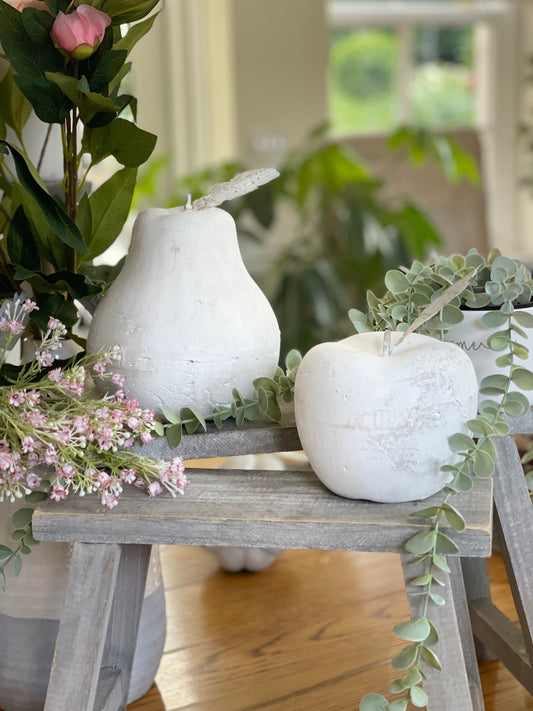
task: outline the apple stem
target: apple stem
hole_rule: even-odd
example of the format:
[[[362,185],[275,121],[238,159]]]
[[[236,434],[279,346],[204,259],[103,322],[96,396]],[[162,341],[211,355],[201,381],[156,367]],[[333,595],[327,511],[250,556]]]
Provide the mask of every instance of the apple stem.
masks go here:
[[[392,349],[391,338],[391,331],[387,330],[384,332],[383,349],[382,356],[385,357],[385,356],[390,357]]]

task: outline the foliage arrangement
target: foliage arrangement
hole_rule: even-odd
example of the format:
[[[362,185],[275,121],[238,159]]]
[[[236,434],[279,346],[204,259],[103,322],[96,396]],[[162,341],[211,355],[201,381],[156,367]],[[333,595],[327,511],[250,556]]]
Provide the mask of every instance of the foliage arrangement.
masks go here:
[[[152,153],[157,138],[136,125],[136,98],[122,90],[131,66],[129,52],[152,26],[156,15],[148,16],[159,0],[19,0],[14,4],[1,0],[0,5],[0,41],[6,60],[6,72],[0,83],[0,231],[5,236],[0,242],[0,298],[8,298],[22,289],[31,295],[40,308],[30,315],[30,326],[36,336],[45,329],[49,317],[59,318],[66,325],[70,337],[78,316],[76,301],[86,302],[106,288],[115,272],[107,266],[94,267],[92,261],[112,244],[122,229],[130,209],[138,168]],[[44,182],[40,173],[42,158],[54,123],[61,128],[63,152],[64,178],[57,194]],[[24,141],[24,127],[32,111],[43,124],[43,147],[36,165],[29,158]],[[120,168],[92,192],[86,190],[92,169],[112,155]]]
[[[4,376],[11,372],[10,383],[0,386],[0,502],[23,500],[28,504],[35,504],[48,498],[59,502],[71,493],[79,495],[97,493],[106,507],[116,507],[124,485],[131,485],[144,490],[152,497],[167,489],[172,495],[183,494],[188,484],[181,456],[169,462],[156,461],[128,451],[135,443],[148,444],[157,428],[154,412],[142,409],[137,400],[128,398],[124,390],[124,376],[109,372],[107,368],[120,359],[120,348],[81,357],[64,363],[55,359],[66,333],[65,325],[51,316],[34,357],[28,364],[12,369],[4,365],[6,355],[14,340],[24,333],[28,316],[39,308],[35,302],[19,296],[3,304],[3,314],[0,318],[0,363]],[[12,563],[15,576],[20,572],[22,564],[21,554],[28,554],[35,543],[31,531],[32,508],[21,506],[12,517],[14,547],[0,544],[0,588],[5,586],[5,568]],[[111,396],[97,398],[90,394],[90,372],[111,380],[119,389]]]
[[[516,338],[528,338],[525,329],[533,328],[533,315],[516,307],[529,303],[533,292],[533,279],[523,264],[492,251],[486,261],[475,249],[464,256],[455,254],[448,258],[438,258],[428,267],[417,261],[408,269],[392,270],[384,277],[388,290],[382,299],[368,293],[369,316],[355,309],[350,315],[357,331],[396,329],[404,332],[451,285],[470,275],[468,283],[453,300],[419,328],[427,334],[442,338],[448,329],[463,318],[460,307],[491,308],[481,317],[486,328],[497,328],[488,341],[490,348],[499,354],[495,362],[503,372],[485,377],[480,384],[481,401],[478,416],[467,423],[470,434],[456,433],[449,438],[449,447],[456,456],[456,463],[443,466],[450,479],[443,489],[441,503],[411,514],[427,522],[427,530],[418,533],[406,542],[406,549],[418,564],[421,573],[410,582],[409,595],[422,598],[422,616],[396,625],[393,632],[407,643],[393,658],[392,665],[403,674],[390,684],[389,691],[398,698],[390,702],[381,694],[369,694],[360,703],[360,711],[406,711],[410,704],[417,708],[426,707],[429,698],[421,686],[424,676],[424,663],[440,670],[440,661],[432,648],[439,639],[438,632],[430,618],[432,605],[442,605],[445,601],[438,591],[444,583],[439,576],[450,571],[445,556],[459,554],[459,548],[441,528],[446,525],[459,532],[465,529],[465,519],[452,502],[457,493],[471,490],[476,479],[490,477],[494,474],[496,451],[493,438],[510,434],[506,417],[519,417],[530,411],[529,401],[522,391],[533,391],[533,373],[522,364],[529,356],[528,348]]]
[[[293,230],[268,272],[254,275],[274,308],[282,334],[281,352],[283,357],[293,347],[303,353],[318,343],[348,336],[351,328],[346,315],[350,305],[363,306],[366,290],[378,290],[387,270],[414,259],[425,259],[430,249],[440,245],[440,237],[428,217],[412,202],[391,205],[384,196],[384,184],[376,178],[357,155],[341,142],[328,140],[321,126],[283,160],[278,179],[241,198],[222,205],[235,217],[239,238],[259,241],[267,248],[268,230],[275,229],[284,215]],[[444,136],[430,138],[425,131],[403,129],[390,139],[392,147],[408,151],[410,158],[418,164],[435,160],[450,180],[476,180],[477,174],[474,163],[452,140]],[[246,168],[234,162],[189,176],[178,187],[178,194],[172,198],[172,204],[184,204],[186,193],[201,196],[212,183],[226,180]],[[145,186],[141,179],[138,197],[147,200],[154,183],[154,172],[150,169]]]
[[[217,405],[211,414],[203,416],[189,408],[182,408],[179,415],[163,407],[163,414],[167,421],[166,425],[155,421],[155,429],[158,435],[165,434],[170,446],[177,447],[181,440],[184,429],[188,434],[192,434],[200,428],[206,431],[208,422],[213,422],[218,429],[222,428],[223,422],[233,417],[238,428],[246,421],[253,421],[262,416],[275,422],[281,421],[283,403],[292,403],[294,398],[294,385],[297,371],[301,361],[301,354],[295,350],[291,350],[287,355],[285,362],[285,371],[279,365],[273,378],[261,377],[254,380],[256,398],[245,398],[241,396],[237,389],[233,390],[233,402],[227,405]]]

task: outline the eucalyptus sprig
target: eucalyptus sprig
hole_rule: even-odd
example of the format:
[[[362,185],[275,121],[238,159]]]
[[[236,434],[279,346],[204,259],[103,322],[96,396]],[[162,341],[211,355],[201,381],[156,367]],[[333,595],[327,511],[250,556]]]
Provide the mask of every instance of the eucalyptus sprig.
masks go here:
[[[528,338],[524,328],[533,328],[533,315],[515,308],[530,291],[531,277],[515,262],[497,254],[488,266],[481,264],[472,251],[463,262],[457,259],[440,263],[445,269],[454,268],[446,274],[447,283],[454,283],[462,270],[470,270],[472,282],[464,292],[463,298],[471,302],[477,298],[486,303],[483,293],[499,306],[499,310],[486,312],[481,319],[487,328],[501,328],[490,336],[488,344],[491,349],[501,353],[495,361],[498,368],[508,368],[507,373],[486,376],[480,383],[480,394],[488,397],[480,403],[478,416],[466,423],[471,434],[457,433],[448,438],[449,446],[458,461],[440,468],[450,476],[450,480],[443,488],[442,503],[411,513],[413,517],[427,520],[428,529],[418,533],[406,542],[405,549],[422,568],[421,574],[409,581],[408,596],[422,598],[422,615],[398,624],[393,629],[395,634],[408,643],[392,659],[392,667],[405,673],[389,685],[390,693],[401,697],[390,702],[381,694],[366,695],[360,705],[360,711],[406,711],[410,703],[417,708],[425,708],[429,700],[421,685],[424,678],[424,663],[438,670],[442,669],[440,661],[432,648],[439,640],[438,631],[430,618],[431,605],[445,605],[444,597],[435,591],[446,584],[439,576],[440,571],[451,573],[445,556],[459,554],[459,549],[453,540],[440,529],[444,523],[459,533],[466,527],[462,513],[449,501],[459,492],[467,492],[473,488],[476,478],[489,478],[494,474],[496,453],[493,438],[508,435],[510,430],[505,417],[520,417],[530,410],[529,400],[521,391],[533,390],[533,372],[516,362],[528,359],[529,351],[516,337]],[[434,276],[432,268],[416,263],[410,270],[397,271],[386,279],[389,291],[384,299],[374,301],[371,310],[377,324],[396,322],[399,331],[405,330],[417,317],[426,298],[433,302],[440,288],[431,293],[419,288],[425,280]],[[433,317],[430,332],[443,334],[448,317],[444,305],[439,315]],[[365,325],[356,313],[354,322],[364,329]],[[398,316],[402,319],[402,329],[397,324]]]
[[[233,418],[239,428],[246,421],[253,421],[262,416],[277,423],[283,418],[280,403],[291,403],[294,398],[294,385],[297,371],[301,361],[301,354],[296,350],[291,350],[287,355],[285,361],[285,371],[279,365],[273,377],[260,377],[254,380],[253,384],[256,392],[256,398],[244,398],[237,389],[233,389],[233,402],[226,405],[216,405],[211,413],[204,416],[189,408],[182,408],[179,415],[164,407],[162,411],[167,423],[155,422],[156,433],[160,435],[165,434],[169,445],[174,448],[180,444],[184,429],[187,434],[192,434],[200,428],[207,431],[207,421],[212,421],[218,429],[222,428],[224,421]]]

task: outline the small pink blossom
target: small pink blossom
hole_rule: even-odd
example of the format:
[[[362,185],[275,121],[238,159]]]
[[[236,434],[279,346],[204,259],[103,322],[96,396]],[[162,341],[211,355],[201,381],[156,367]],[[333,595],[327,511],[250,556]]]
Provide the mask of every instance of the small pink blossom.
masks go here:
[[[130,414],[137,414],[140,408],[140,403],[135,399],[131,398],[126,400],[124,404],[126,408]]]
[[[121,389],[116,391],[114,395],[114,399],[118,402],[122,402],[126,399],[126,395],[125,390]]]
[[[0,332],[10,332],[10,328],[7,317],[1,317],[0,320]]]
[[[124,419],[125,416],[122,410],[118,409],[114,409],[111,413],[111,418],[118,423],[121,423]]]
[[[154,481],[149,484],[147,488],[147,492],[149,496],[154,497],[162,493],[162,488],[158,481]]]
[[[9,451],[5,450],[0,452],[0,469],[8,470],[12,466],[13,460],[12,454]]]
[[[71,434],[69,428],[65,427],[64,427],[57,431],[57,437],[60,442],[60,443],[65,445],[69,443],[70,442]]]
[[[50,494],[51,499],[59,502],[67,497],[67,493],[65,489],[62,485],[58,483],[53,488]]]
[[[72,479],[77,473],[75,468],[69,463],[65,463],[56,469],[56,475],[68,481]]]
[[[25,393],[21,391],[13,391],[9,396],[8,400],[9,404],[16,406],[14,407],[18,407],[25,402]]]
[[[152,441],[154,439],[153,438],[151,434],[147,432],[142,432],[140,436],[141,442],[145,445]]]
[[[26,403],[32,407],[34,407],[38,405],[40,400],[40,394],[41,393],[36,390],[31,390],[27,392],[26,393]]]
[[[95,410],[95,415],[96,419],[99,419],[104,420],[109,418],[109,409],[106,405],[102,408],[98,408],[100,409]]]
[[[129,417],[126,422],[127,426],[133,431],[135,431],[140,427],[141,423],[139,419],[135,417]]]
[[[83,395],[84,391],[84,384],[80,382],[69,382],[68,385],[68,390],[73,393],[79,396]]]
[[[118,498],[117,494],[109,490],[107,490],[102,493],[101,502],[110,509],[112,509],[118,505]]]
[[[29,414],[28,419],[28,423],[36,427],[42,427],[45,423],[46,425],[47,419],[43,412],[38,411],[34,411]]]
[[[102,490],[107,487],[108,487],[112,480],[110,475],[104,471],[99,471],[96,476],[96,480],[99,486]]]
[[[89,5],[83,4],[67,15],[60,11],[57,16],[52,27],[51,37],[55,45],[75,59],[83,60],[91,56],[100,44],[107,28],[111,22],[111,18],[104,12],[98,10]]]
[[[35,356],[35,360],[43,367],[47,368],[52,366],[54,362],[54,358],[52,354],[48,351],[44,349],[39,349]]]
[[[120,475],[122,480],[127,484],[131,485],[135,483],[137,476],[136,470],[132,469],[123,469]]]
[[[34,473],[33,472],[29,472],[26,476],[26,482],[29,488],[33,490],[38,487],[41,483],[41,478]]]
[[[29,314],[35,310],[39,310],[39,308],[36,303],[28,298],[23,302],[22,308],[24,312]],[[30,0],[30,2],[35,2],[35,0]],[[46,5],[46,9],[48,9],[47,7]]]
[[[76,432],[81,433],[85,433],[89,430],[90,426],[90,421],[87,415],[78,416],[74,417],[72,423],[74,428]]]
[[[117,361],[121,359],[123,355],[123,352],[121,346],[117,345],[115,345],[111,347],[111,348],[108,352],[109,357],[113,360],[117,360]]]
[[[92,367],[93,371],[99,374],[105,374],[107,365],[106,361],[96,362]]]
[[[144,421],[152,424],[155,418],[155,412],[151,410],[144,410],[141,415],[141,417]]]
[[[52,331],[57,329],[60,327],[64,327],[62,323],[59,319],[50,316],[47,324],[47,328]]]
[[[45,463],[48,465],[52,465],[58,462],[58,455],[55,447],[52,445],[47,448],[44,457]]]
[[[122,374],[118,373],[114,373],[111,379],[113,383],[119,386],[123,386],[126,380],[126,376]]]
[[[40,458],[39,454],[35,451],[32,451],[27,454],[26,460],[26,464],[30,466],[30,467],[35,466],[37,466],[40,462]]]
[[[25,329],[25,325],[22,321],[9,319],[7,321],[9,327],[9,331],[14,335],[19,335],[23,333]]]
[[[58,367],[50,371],[49,371],[47,376],[50,381],[54,382],[59,383],[62,381],[63,377],[63,373],[62,369]]]

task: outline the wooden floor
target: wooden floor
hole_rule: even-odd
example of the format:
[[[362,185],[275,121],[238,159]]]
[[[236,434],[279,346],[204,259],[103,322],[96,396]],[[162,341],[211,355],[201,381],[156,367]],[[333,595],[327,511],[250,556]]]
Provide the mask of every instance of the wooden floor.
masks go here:
[[[406,617],[407,607],[399,560],[396,555],[336,552],[284,551],[269,569],[259,574],[229,574],[221,571],[214,557],[202,548],[166,547],[162,552],[168,619],[167,644],[155,685],[142,699],[128,706],[129,711],[355,711],[361,697],[370,692],[385,692],[393,674],[389,661],[400,643],[391,632],[392,625]],[[480,664],[486,711],[533,711],[533,699],[498,661]],[[508,615],[516,619],[501,560],[494,555],[489,564],[494,602]]]

